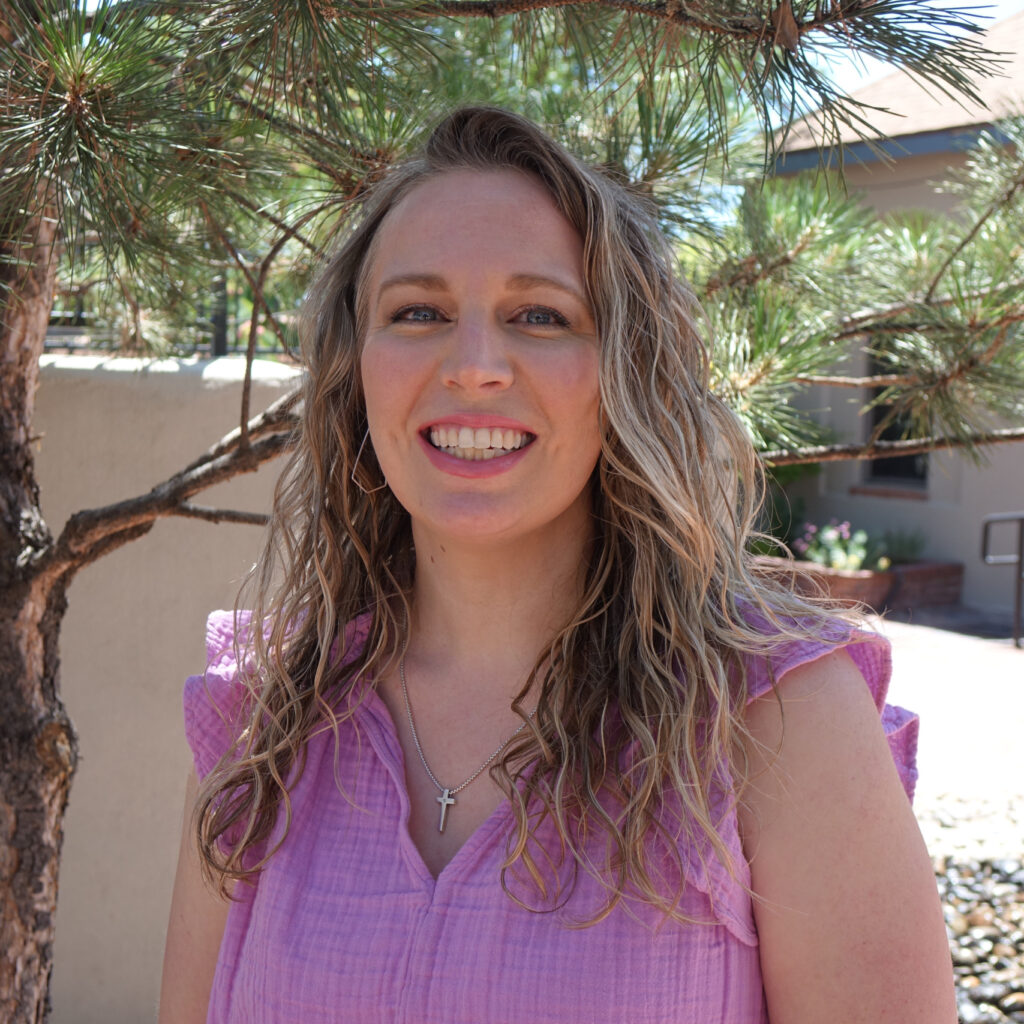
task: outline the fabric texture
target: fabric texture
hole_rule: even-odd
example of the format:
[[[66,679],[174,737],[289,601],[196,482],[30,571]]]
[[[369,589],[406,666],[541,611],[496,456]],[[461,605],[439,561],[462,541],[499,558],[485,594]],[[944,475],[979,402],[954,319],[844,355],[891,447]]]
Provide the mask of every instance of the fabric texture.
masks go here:
[[[547,913],[521,907],[502,889],[499,874],[513,813],[505,800],[434,880],[409,837],[404,758],[388,710],[369,687],[352,718],[335,734],[326,729],[309,740],[306,768],[291,790],[292,825],[254,885],[240,885],[229,913],[212,991],[208,1020],[217,1024],[328,1024],[395,1024],[598,1024],[767,1024],[753,915],[736,819],[723,794],[721,833],[736,862],[736,879],[714,860],[684,850],[686,881],[681,911],[701,924],[676,924],[636,901],[626,899],[596,926],[571,927],[603,904],[603,888],[582,872],[565,906]],[[237,736],[247,697],[232,652],[235,621],[231,612],[215,612],[208,621],[208,671],[188,679],[184,694],[186,733],[200,778],[210,771]],[[890,671],[889,644],[873,634],[849,644],[838,628],[833,642],[787,644],[773,657],[748,665],[749,698],[763,694],[789,671],[844,645],[867,683],[880,712],[904,787],[913,794],[917,718],[884,702]],[[529,902],[529,891],[513,875],[508,887]],[[350,626],[357,644],[365,621]],[[270,844],[281,838],[280,821]]]

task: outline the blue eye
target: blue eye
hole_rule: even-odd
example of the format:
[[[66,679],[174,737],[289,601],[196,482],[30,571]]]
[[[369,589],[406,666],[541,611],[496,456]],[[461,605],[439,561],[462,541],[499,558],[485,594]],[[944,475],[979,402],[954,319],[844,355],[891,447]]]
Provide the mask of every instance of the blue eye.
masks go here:
[[[422,323],[430,323],[442,318],[437,310],[428,306],[417,305],[404,307],[395,312],[391,318],[393,322]]]
[[[552,308],[537,306],[524,310],[518,315],[524,317],[527,324],[532,326],[547,327],[569,327],[569,320]]]

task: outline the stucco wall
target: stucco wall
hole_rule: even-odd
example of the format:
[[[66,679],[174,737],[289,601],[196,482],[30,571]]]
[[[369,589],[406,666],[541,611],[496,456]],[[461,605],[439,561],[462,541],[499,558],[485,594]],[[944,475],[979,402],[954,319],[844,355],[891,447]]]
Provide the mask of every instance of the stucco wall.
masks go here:
[[[990,463],[985,467],[975,466],[962,455],[945,452],[931,455],[927,491],[919,498],[901,496],[896,488],[886,496],[882,485],[872,494],[855,493],[863,484],[863,464],[845,463],[825,467],[820,476],[791,491],[805,499],[807,518],[819,523],[835,518],[880,534],[890,530],[906,533],[920,530],[927,543],[923,557],[964,562],[965,569],[962,603],[1004,616],[1011,614],[1013,603],[1013,566],[987,566],[980,561],[981,522],[986,514],[1024,510],[1024,444],[1012,444],[990,449]],[[1006,525],[993,535],[994,551],[1012,553],[1015,542],[1015,528]]]
[[[962,168],[966,162],[965,154],[938,153],[926,155],[904,156],[891,163],[877,161],[863,164],[851,159],[845,164],[844,171],[847,187],[852,193],[861,193],[866,203],[882,214],[894,211],[925,210],[947,214],[954,214],[958,204],[955,196],[936,190],[935,185],[946,180]]]
[[[984,465],[977,465],[959,452],[930,454],[928,484],[915,496],[895,482],[889,486],[868,479],[867,462],[824,464],[820,476],[789,488],[791,495],[806,501],[806,518],[817,523],[836,518],[873,531],[920,531],[926,539],[925,557],[965,563],[962,603],[1001,615],[1013,611],[1013,566],[985,566],[980,560],[981,521],[987,514],[1024,510],[1024,443],[989,448]],[[954,197],[936,191],[933,186],[964,166],[966,156],[949,153],[904,157],[892,163],[859,164],[851,159],[844,167],[848,188],[880,213],[902,210],[923,210],[956,215]],[[867,399],[867,392],[818,388],[798,400],[799,407],[818,414],[842,442],[863,442],[869,427],[859,411]],[[996,551],[1012,552],[1016,533],[1006,525],[994,537]],[[867,358],[861,352],[852,364],[838,368],[843,374],[868,374]],[[874,493],[863,493],[867,484]]]
[[[919,531],[927,542],[923,557],[965,563],[962,603],[1001,615],[1010,615],[1013,605],[1013,566],[986,566],[980,559],[982,520],[987,514],[1024,511],[1024,441],[988,448],[984,465],[974,464],[965,454],[950,451],[930,453],[927,483],[917,491],[898,482],[870,481],[867,462],[857,461],[823,464],[820,474],[789,488],[790,495],[806,502],[806,518],[818,524],[836,518],[880,534],[890,530],[906,533]],[[824,410],[820,415],[842,443],[864,439],[869,426],[859,412],[866,399],[866,392],[817,388],[805,400],[805,408]],[[995,552],[1012,553],[1016,538],[1015,527],[1001,526],[993,536]],[[867,373],[867,359],[862,355],[843,371],[859,374]]]
[[[164,936],[181,824],[184,782],[191,762],[182,730],[181,687],[185,675],[203,669],[203,623],[208,610],[232,605],[239,581],[254,560],[263,531],[257,527],[174,519],[159,521],[150,533],[86,568],[72,584],[62,639],[62,690],[80,737],[81,763],[72,788],[60,880],[53,986],[54,1024],[126,1024],[155,1019]],[[80,357],[45,358],[36,409],[37,461],[44,514],[56,533],[70,512],[138,494],[180,469],[237,424],[241,360],[148,363]],[[279,461],[198,496],[201,504],[252,510],[267,509]],[[252,398],[256,413],[292,385],[295,371],[271,362],[259,365]]]

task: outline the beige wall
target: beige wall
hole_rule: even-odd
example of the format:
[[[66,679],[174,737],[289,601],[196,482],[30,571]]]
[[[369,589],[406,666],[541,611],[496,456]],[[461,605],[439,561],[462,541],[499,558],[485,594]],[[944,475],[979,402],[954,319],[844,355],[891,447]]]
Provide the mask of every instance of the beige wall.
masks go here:
[[[204,667],[203,626],[207,610],[232,604],[238,583],[254,559],[261,536],[260,528],[175,519],[159,521],[150,533],[86,568],[71,586],[62,642],[62,692],[80,737],[81,763],[71,791],[60,880],[53,986],[54,1024],[117,1024],[155,1019],[164,934],[181,824],[183,788],[190,760],[182,729],[181,688],[184,677]],[[37,460],[44,515],[56,533],[70,512],[141,493],[189,462],[237,424],[241,360],[147,363],[86,357],[46,357],[42,371],[35,425],[40,438]],[[201,504],[265,511],[279,463],[198,496]],[[254,411],[261,409],[291,385],[295,370],[264,362],[254,388]]]
[[[855,461],[824,464],[820,474],[789,488],[790,494],[806,501],[806,518],[819,524],[835,517],[871,531],[923,532],[927,543],[925,557],[965,563],[963,604],[1000,614],[1010,614],[1013,606],[1013,566],[986,566],[980,559],[982,520],[986,514],[1024,511],[1024,441],[988,448],[986,465],[976,465],[960,452],[939,452],[929,455],[928,483],[913,497],[900,494],[909,490],[894,484],[867,480],[868,462]],[[842,389],[816,388],[804,401],[805,408],[826,410],[821,417],[834,429],[838,442],[862,441],[869,426],[859,412],[867,393]],[[993,536],[997,551],[1008,553],[1015,549],[1015,529],[1004,525]],[[857,375],[867,373],[867,358],[861,355],[845,370]],[[873,493],[857,493],[868,487]]]
[[[1024,442],[990,449],[990,465],[978,468],[960,454],[937,453],[930,456],[929,481],[923,498],[900,497],[896,491],[884,496],[884,485],[871,495],[852,493],[851,489],[864,485],[864,463],[842,463],[825,467],[821,475],[791,490],[806,500],[807,518],[820,523],[833,518],[850,521],[854,526],[881,533],[890,530],[909,532],[920,529],[927,541],[925,557],[965,563],[963,604],[1004,615],[1011,614],[1013,603],[1013,566],[987,566],[979,560],[983,516],[992,513],[1018,511],[1024,513]],[[1015,549],[1015,529],[1005,525],[992,537],[997,551],[1009,553]]]
[[[865,202],[880,213],[911,210],[927,210],[950,214],[954,213],[958,202],[955,197],[936,190],[935,184],[945,180],[965,165],[966,155],[940,153],[921,156],[904,157],[892,163],[876,162],[862,164],[850,159],[844,168],[847,186],[851,193],[863,193]]]
[[[927,488],[916,498],[897,496],[898,488],[875,484],[873,494],[854,493],[866,483],[867,462],[826,464],[818,477],[791,488],[790,493],[807,501],[807,518],[820,523],[834,517],[871,530],[922,531],[927,539],[926,556],[965,563],[963,604],[1007,615],[1013,606],[1013,567],[985,565],[980,560],[981,521],[986,514],[1024,510],[1024,442],[989,449],[986,464],[978,467],[960,453],[931,454]],[[905,157],[892,163],[859,164],[851,159],[844,168],[848,188],[881,214],[896,210],[926,210],[955,215],[955,199],[935,190],[934,185],[965,165],[965,154],[935,154],[926,156]],[[866,437],[867,423],[857,412],[866,400],[866,393],[835,389],[816,389],[800,401],[800,408],[824,410],[820,418],[834,429],[839,442],[860,442]],[[1014,529],[1004,525],[994,537],[1001,551],[1012,551],[1015,541]],[[843,366],[842,373],[867,374],[867,359],[860,353],[853,366]]]

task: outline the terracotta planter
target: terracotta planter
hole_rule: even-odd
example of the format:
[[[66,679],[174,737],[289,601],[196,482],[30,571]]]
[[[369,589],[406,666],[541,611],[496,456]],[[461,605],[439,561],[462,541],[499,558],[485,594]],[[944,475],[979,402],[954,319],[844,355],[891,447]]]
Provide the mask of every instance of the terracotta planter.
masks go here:
[[[791,561],[770,556],[760,556],[755,560],[763,569],[793,577],[797,589],[809,594],[827,595],[831,599],[843,605],[862,605],[879,612],[887,608],[903,611],[920,607],[959,603],[964,570],[963,563],[921,562],[898,565],[887,571],[829,569],[809,562]]]
[[[889,608],[904,610],[916,608],[957,604],[960,602],[964,571],[964,564],[955,562],[923,561],[893,566],[894,586],[888,597]]]
[[[771,556],[759,556],[756,562],[769,571],[793,576],[796,589],[811,595],[826,596],[837,603],[849,606],[866,606],[875,611],[882,611],[895,582],[895,575],[890,571],[860,570],[843,570],[827,568],[814,563],[788,560]]]

